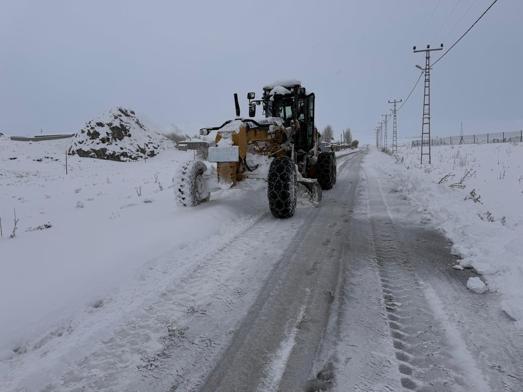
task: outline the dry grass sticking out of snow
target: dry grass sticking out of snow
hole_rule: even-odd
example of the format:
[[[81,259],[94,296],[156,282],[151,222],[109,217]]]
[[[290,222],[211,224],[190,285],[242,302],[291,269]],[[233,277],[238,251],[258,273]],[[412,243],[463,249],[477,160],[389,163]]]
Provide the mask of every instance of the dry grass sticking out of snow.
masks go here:
[[[523,229],[523,144],[491,144],[484,145],[439,146],[432,149],[432,165],[420,165],[420,152],[419,148],[401,147],[397,158],[375,152],[371,153],[372,164],[375,168],[386,172],[396,178],[398,190],[402,192],[440,229],[453,241],[453,252],[461,257],[460,265],[465,268],[472,267],[482,274],[487,283],[489,291],[502,293],[502,306],[507,315],[523,326]]]

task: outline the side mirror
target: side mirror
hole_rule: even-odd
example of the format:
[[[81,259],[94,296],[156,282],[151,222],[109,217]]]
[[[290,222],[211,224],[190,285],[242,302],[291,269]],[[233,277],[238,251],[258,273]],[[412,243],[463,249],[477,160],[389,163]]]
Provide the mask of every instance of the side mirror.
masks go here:
[[[249,105],[249,117],[255,117],[256,115],[256,104],[254,102],[250,102]]]
[[[251,100],[255,99],[255,92],[248,92],[247,95],[247,99],[249,100]]]

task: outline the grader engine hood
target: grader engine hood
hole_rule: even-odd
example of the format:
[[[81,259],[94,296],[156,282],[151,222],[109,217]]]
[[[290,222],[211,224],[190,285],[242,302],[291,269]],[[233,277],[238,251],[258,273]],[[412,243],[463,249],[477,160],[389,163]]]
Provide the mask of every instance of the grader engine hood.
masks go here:
[[[207,150],[207,161],[217,164],[218,175],[220,182],[235,183],[244,178],[246,173],[256,169],[248,163],[247,154],[268,156],[280,149],[282,144],[286,139],[287,132],[281,119],[277,118],[244,119],[239,118],[225,122],[219,127],[201,129],[202,138],[210,144]]]
[[[245,159],[248,152],[266,154],[263,148],[270,145],[278,131],[285,132],[282,120],[278,118],[263,118],[259,119],[239,119],[227,121],[219,127],[211,128],[205,128],[200,131],[203,136],[210,144],[208,151],[208,160],[212,162],[239,162]]]

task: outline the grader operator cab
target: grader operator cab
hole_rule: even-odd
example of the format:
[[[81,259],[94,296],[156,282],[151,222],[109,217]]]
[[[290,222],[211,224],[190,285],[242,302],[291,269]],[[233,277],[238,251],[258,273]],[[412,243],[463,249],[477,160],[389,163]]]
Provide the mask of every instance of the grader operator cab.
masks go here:
[[[307,92],[298,80],[272,83],[264,87],[261,99],[257,99],[252,91],[246,95],[249,102],[249,118],[241,118],[237,93],[235,95],[236,119],[227,121],[219,127],[201,129],[202,141],[184,143],[186,148],[197,150],[197,159],[184,164],[177,178],[175,190],[178,204],[184,206],[194,206],[209,199],[212,191],[232,186],[247,178],[258,178],[264,160],[271,159],[266,179],[268,184],[267,193],[270,211],[276,218],[288,218],[294,215],[298,194],[298,187],[302,186],[309,198],[316,204],[321,200],[322,190],[332,189],[336,181],[336,162],[334,153],[330,151],[323,152],[319,151],[319,137],[315,124],[315,95]],[[261,106],[265,117],[256,118],[256,106]]]

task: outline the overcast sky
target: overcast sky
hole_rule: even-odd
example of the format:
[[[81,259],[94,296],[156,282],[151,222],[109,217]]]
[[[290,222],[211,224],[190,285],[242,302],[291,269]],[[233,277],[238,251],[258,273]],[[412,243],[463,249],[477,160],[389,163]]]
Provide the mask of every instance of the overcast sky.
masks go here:
[[[415,65],[424,63],[423,54],[412,54],[412,46],[451,44],[492,1],[488,0],[257,0],[162,1],[108,0],[0,0],[0,130],[9,134],[37,134],[41,132],[69,132],[78,130],[85,122],[116,105],[130,107],[165,129],[173,124],[193,135],[200,127],[218,124],[234,116],[233,93],[239,92],[243,100],[243,115],[247,115],[244,96],[249,89],[260,93],[262,85],[277,79],[296,78],[316,94],[318,129],[330,123],[337,132],[349,126],[362,141],[373,141],[372,133],[382,113],[388,110],[387,98],[405,98],[418,75]],[[499,0],[492,10],[448,56],[433,68],[433,134],[459,134],[459,123],[463,121],[465,133],[522,129],[523,122],[523,0]],[[404,137],[418,136],[421,120],[422,84],[400,112],[400,134]]]

